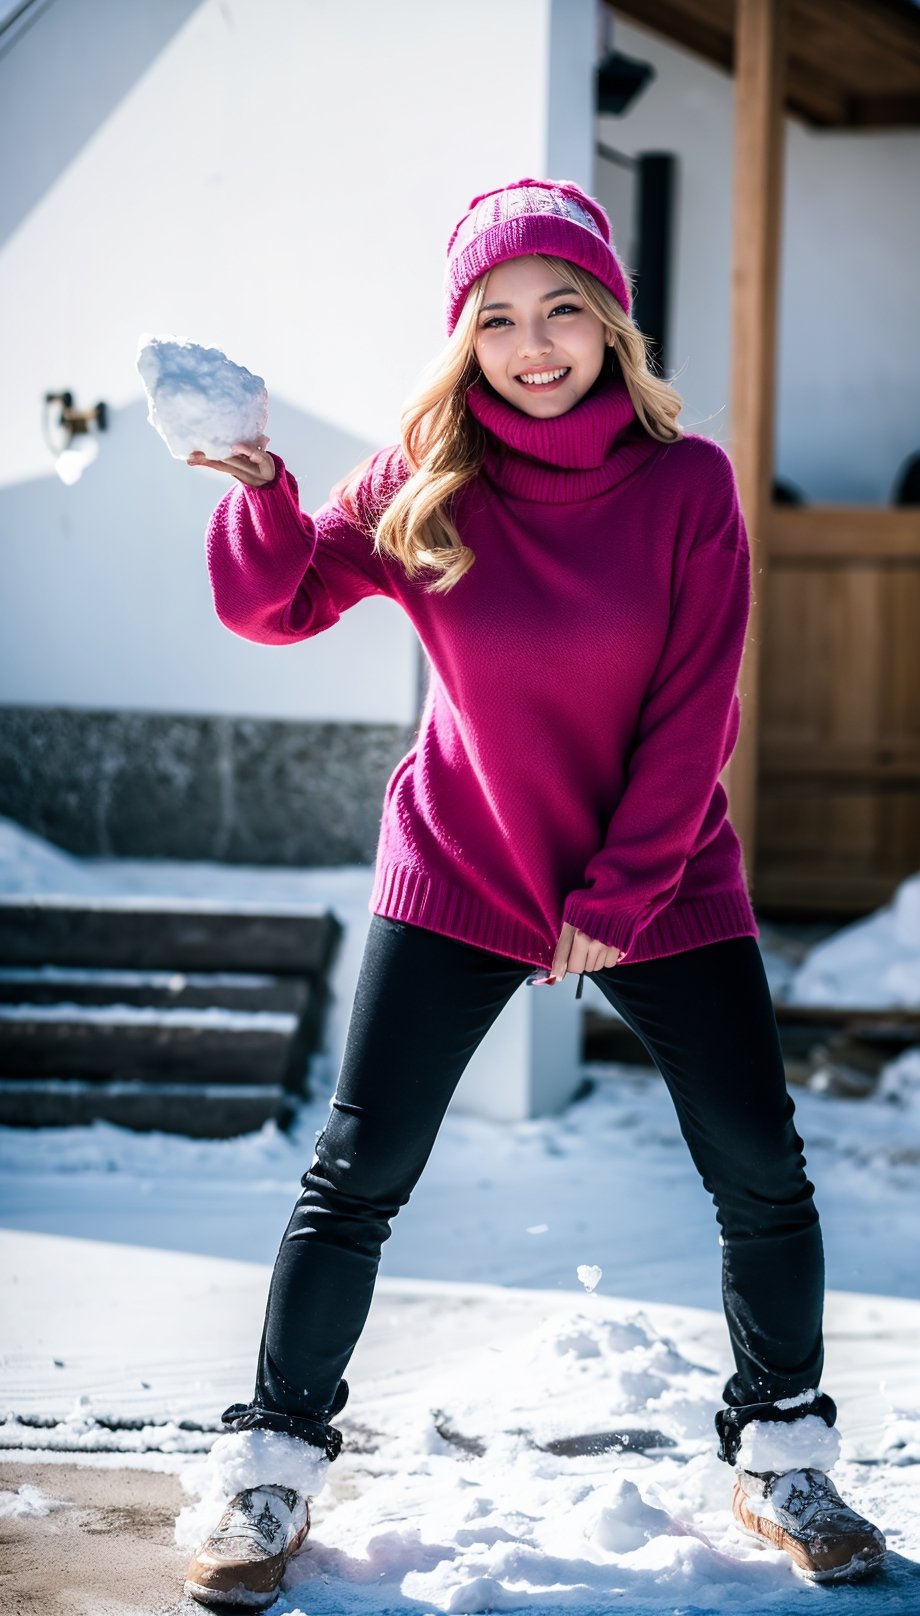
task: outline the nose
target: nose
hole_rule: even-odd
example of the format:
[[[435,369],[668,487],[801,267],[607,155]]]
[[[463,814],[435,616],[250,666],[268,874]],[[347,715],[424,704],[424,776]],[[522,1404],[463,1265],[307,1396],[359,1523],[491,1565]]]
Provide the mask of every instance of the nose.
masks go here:
[[[523,329],[519,344],[519,355],[524,359],[546,354],[551,350],[552,344],[544,328],[542,316],[537,315],[532,322],[527,323]]]

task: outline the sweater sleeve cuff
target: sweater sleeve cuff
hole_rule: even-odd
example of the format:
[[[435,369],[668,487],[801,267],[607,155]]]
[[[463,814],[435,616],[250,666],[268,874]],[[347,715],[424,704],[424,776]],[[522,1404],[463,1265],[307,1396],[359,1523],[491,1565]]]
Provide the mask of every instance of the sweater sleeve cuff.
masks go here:
[[[566,900],[563,911],[563,920],[592,939],[619,950],[621,958],[626,958],[645,922],[646,909],[629,914],[604,912],[603,906],[578,894],[573,894]]]
[[[240,484],[244,489],[247,495],[258,495],[276,490],[284,483],[286,467],[284,462],[280,456],[272,453],[272,457],[275,467],[275,473],[271,481],[255,487],[245,484]]]

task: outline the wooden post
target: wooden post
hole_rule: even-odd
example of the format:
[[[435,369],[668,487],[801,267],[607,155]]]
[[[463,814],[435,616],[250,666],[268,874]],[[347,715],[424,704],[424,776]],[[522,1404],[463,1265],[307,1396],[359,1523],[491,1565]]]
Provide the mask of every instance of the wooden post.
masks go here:
[[[751,542],[754,599],[740,683],[742,719],[738,743],[725,775],[732,821],[743,844],[747,876],[753,887],[756,828],[757,756],[759,725],[759,658],[767,563],[766,524],[773,474],[777,309],[781,227],[786,0],[737,0],[735,42],[735,111],[731,331],[731,453]]]

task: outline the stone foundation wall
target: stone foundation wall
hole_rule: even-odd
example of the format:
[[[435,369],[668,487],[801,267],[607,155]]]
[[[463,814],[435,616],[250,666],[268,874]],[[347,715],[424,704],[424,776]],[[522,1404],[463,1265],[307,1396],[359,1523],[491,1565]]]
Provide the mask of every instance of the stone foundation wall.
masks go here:
[[[219,860],[233,863],[333,865],[373,861],[385,785],[394,767],[413,742],[415,731],[398,725],[271,721],[262,719],[17,706],[0,708],[0,812],[71,852],[84,855]]]

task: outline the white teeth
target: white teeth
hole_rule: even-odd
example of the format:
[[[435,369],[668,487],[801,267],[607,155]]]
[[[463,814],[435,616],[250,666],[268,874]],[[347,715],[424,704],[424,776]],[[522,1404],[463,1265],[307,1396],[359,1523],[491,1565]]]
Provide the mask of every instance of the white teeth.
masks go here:
[[[553,371],[528,375],[522,375],[519,379],[527,385],[539,385],[547,383],[560,378],[568,373],[568,367],[563,367]]]

